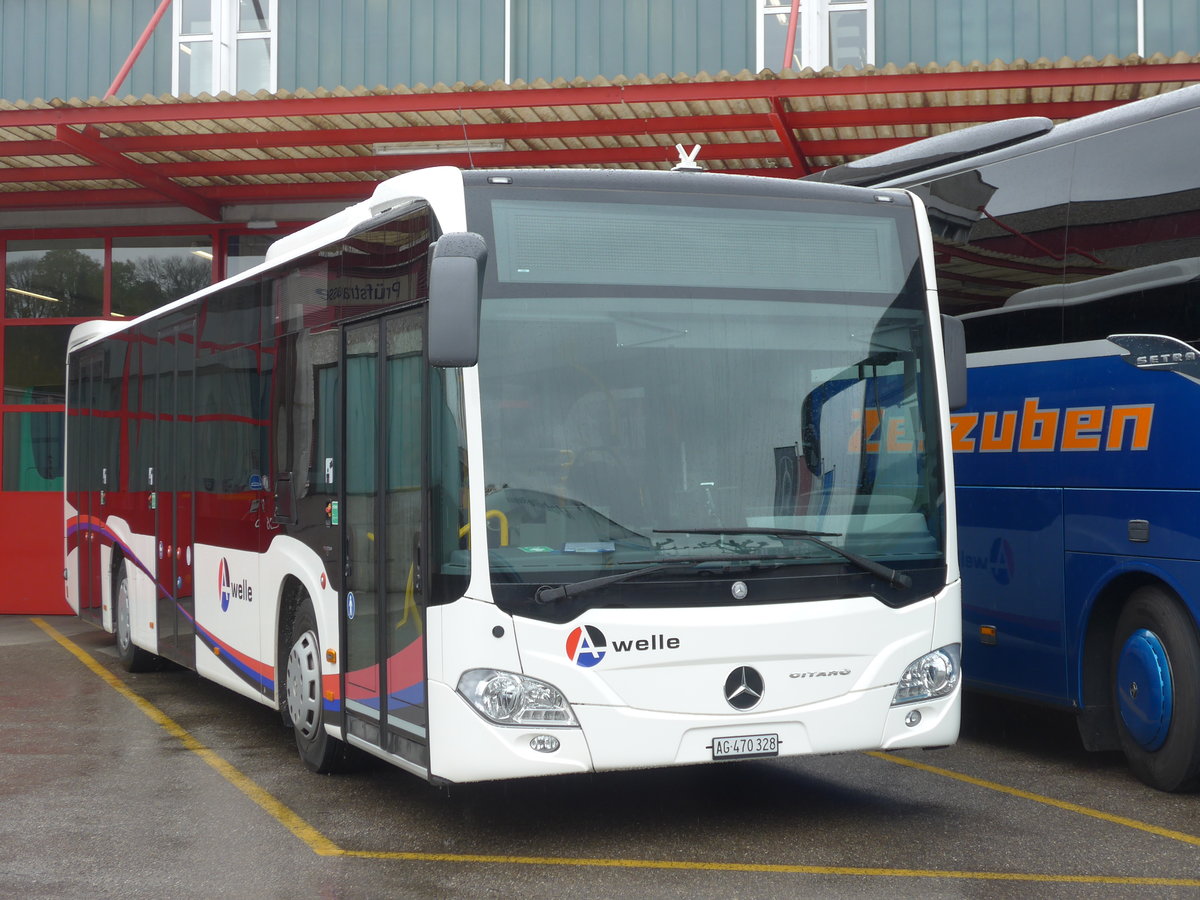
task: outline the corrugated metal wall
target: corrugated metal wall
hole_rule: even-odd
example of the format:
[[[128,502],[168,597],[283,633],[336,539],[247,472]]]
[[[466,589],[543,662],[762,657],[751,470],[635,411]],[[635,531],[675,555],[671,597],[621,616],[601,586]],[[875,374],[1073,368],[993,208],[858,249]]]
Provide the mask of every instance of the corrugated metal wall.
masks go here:
[[[1026,59],[1094,56],[1099,58],[1112,53],[1120,58],[1137,52],[1137,0],[877,0],[876,60],[916,64]],[[1146,57],[1159,52],[1169,56],[1179,51],[1195,54],[1200,50],[1200,4],[1195,0],[1144,0]]]
[[[1168,56],[1181,52],[1195,54],[1200,51],[1200,3],[1195,0],[1145,0],[1147,53],[1161,52]]]
[[[278,84],[280,89],[386,86],[485,81],[489,83],[504,78],[504,0],[388,0],[280,0],[280,18]]]
[[[278,85],[280,89],[388,86],[501,80],[505,77],[504,0],[279,0]],[[756,27],[755,0],[512,0],[512,77],[523,80],[649,74],[754,69]],[[917,63],[1049,57],[1124,56],[1137,52],[1137,0],[877,0],[876,60]],[[0,96],[9,100],[100,96],[105,92],[160,0],[0,0]],[[1195,0],[1145,0],[1147,53],[1200,52],[1200,4]],[[171,92],[172,25],[168,14],[123,87],[121,94],[166,94]]]
[[[538,78],[585,78],[665,74],[730,71],[755,68],[755,23],[754,0],[626,0],[512,0],[514,77],[528,81]]]
[[[341,0],[298,0],[295,19],[281,14],[279,86],[285,89],[364,85],[368,87],[500,80],[505,77],[503,0]],[[512,77],[523,80],[626,75],[752,69],[755,49],[753,0],[516,0],[512,0]]]
[[[505,78],[504,0],[280,0],[278,39],[278,87],[283,90],[492,81]],[[753,69],[755,49],[754,0],[511,0],[513,77],[524,80],[708,71]],[[159,0],[0,0],[0,97],[10,100],[103,95],[158,5]],[[172,23],[168,12],[120,93],[162,94],[171,93]]]
[[[11,100],[103,96],[159,4],[159,0],[0,0],[0,97]],[[171,75],[171,29],[166,20],[131,72],[119,93],[138,95],[169,92]]]

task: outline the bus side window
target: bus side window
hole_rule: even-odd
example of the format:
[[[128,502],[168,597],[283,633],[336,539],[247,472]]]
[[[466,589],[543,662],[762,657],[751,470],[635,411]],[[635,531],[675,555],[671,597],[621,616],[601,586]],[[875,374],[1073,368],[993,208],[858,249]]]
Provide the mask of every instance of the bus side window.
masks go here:
[[[1162,334],[1194,343],[1200,336],[1200,314],[1196,282],[1200,277],[1200,234],[1192,223],[1200,212],[1200,171],[1193,166],[1160,167],[1150,163],[1163,146],[1186,146],[1200,128],[1200,110],[1194,109],[1158,120],[1153,129],[1135,127],[1106,133],[1078,144],[1072,186],[1069,230],[1070,262],[1065,313],[1069,340],[1098,340],[1117,333]],[[1131,165],[1128,160],[1143,160],[1147,163]]]
[[[964,172],[927,185],[918,191],[926,201],[938,255],[948,261],[938,267],[938,290],[943,312],[964,317],[968,352],[1059,343],[1062,329],[1061,289],[1066,248],[1067,192],[1073,148],[1054,148],[1000,162],[981,171]]]

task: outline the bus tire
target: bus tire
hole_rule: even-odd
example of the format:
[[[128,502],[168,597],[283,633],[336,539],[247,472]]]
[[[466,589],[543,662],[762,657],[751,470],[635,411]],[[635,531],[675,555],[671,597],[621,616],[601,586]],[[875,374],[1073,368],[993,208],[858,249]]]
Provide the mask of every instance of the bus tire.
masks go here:
[[[306,597],[297,611],[292,626],[285,675],[287,706],[300,758],[311,771],[321,774],[330,773],[341,769],[345,756],[345,744],[326,733],[325,725],[320,646],[315,614],[310,600]]]
[[[150,671],[158,667],[159,659],[156,655],[135,645],[132,639],[132,631],[129,592],[129,579],[127,563],[122,560],[114,589],[114,621],[118,656],[121,663],[128,672],[134,673]]]
[[[1200,643],[1195,626],[1184,607],[1170,593],[1153,585],[1134,590],[1121,612],[1114,637],[1110,668],[1115,721],[1121,746],[1135,775],[1148,785],[1163,791],[1185,791],[1200,785]]]

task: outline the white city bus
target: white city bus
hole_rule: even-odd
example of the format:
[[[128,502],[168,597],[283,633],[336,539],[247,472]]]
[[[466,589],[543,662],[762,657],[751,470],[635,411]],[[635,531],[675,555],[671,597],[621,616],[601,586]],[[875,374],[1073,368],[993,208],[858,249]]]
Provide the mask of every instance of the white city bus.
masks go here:
[[[960,725],[960,601],[946,399],[966,374],[945,362],[923,208],[910,194],[730,175],[633,171],[461,171],[444,167],[394,177],[363,202],[275,243],[262,265],[128,323],[92,323],[75,330],[68,355],[67,593],[78,613],[115,633],[124,664],[138,670],[168,658],[280,711],[310,769],[332,771],[356,747],[430,780],[451,782],[952,743]]]

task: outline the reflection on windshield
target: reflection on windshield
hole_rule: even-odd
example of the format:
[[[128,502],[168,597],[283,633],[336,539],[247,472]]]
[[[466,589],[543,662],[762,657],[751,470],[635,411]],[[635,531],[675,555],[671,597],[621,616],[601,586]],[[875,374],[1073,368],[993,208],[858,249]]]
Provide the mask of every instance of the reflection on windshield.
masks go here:
[[[884,306],[890,298],[866,300],[860,305],[799,301],[638,296],[549,298],[486,300],[480,361],[487,507],[506,519],[506,546],[493,534],[489,542],[493,573],[504,581],[577,580],[618,568],[684,556],[769,552],[811,562],[838,563],[839,556],[817,543],[782,539],[764,532],[774,528],[828,533],[830,544],[889,564],[940,559],[943,527],[936,440],[923,426],[935,417],[922,298]]]

